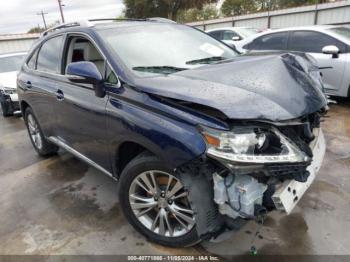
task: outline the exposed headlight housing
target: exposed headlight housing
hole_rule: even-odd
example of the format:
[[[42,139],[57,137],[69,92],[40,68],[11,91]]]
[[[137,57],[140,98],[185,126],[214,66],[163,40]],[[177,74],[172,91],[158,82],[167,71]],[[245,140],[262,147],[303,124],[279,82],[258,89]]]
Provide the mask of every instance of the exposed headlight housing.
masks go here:
[[[253,127],[239,127],[229,131],[224,131],[208,128],[202,128],[201,131],[207,143],[207,155],[214,158],[228,162],[249,163],[256,163],[260,164],[269,163],[288,163],[305,162],[310,160],[308,156],[303,152],[292,142],[278,130],[274,128],[269,129],[265,129]]]

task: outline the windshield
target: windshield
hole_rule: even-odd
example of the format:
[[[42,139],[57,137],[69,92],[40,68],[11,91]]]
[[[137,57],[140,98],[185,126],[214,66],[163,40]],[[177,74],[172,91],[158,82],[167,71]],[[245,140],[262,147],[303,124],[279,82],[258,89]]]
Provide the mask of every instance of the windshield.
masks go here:
[[[235,29],[239,35],[240,35],[244,38],[246,38],[256,34],[260,32],[259,31],[258,29],[250,28],[235,28]]]
[[[235,51],[204,33],[189,27],[170,24],[155,24],[144,26],[136,26],[114,29],[105,29],[98,32],[107,43],[131,70],[140,76],[147,76],[151,74],[169,74],[213,63],[233,58],[238,55]]]
[[[8,72],[17,71],[19,70],[22,64],[24,57],[24,55],[14,55],[16,56],[0,57],[0,73],[4,73]]]
[[[345,38],[350,41],[350,28],[344,27],[339,27],[335,28],[328,29],[331,31],[334,33],[335,33]]]

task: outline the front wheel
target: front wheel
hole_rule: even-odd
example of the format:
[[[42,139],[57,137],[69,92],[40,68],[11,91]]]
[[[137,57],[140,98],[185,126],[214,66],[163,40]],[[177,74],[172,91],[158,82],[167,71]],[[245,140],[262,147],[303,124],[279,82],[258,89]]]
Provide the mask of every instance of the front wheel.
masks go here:
[[[196,231],[194,213],[190,205],[187,193],[180,179],[175,173],[170,170],[155,156],[142,154],[130,162],[126,167],[122,173],[120,183],[119,198],[122,209],[126,217],[134,227],[138,231],[151,241],[163,245],[174,247],[181,247],[194,245],[200,241]]]

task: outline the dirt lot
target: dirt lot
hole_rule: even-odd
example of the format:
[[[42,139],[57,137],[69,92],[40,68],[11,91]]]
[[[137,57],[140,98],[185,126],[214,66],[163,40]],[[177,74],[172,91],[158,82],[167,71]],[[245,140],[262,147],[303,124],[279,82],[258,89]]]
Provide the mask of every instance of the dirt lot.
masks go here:
[[[220,243],[205,242],[192,248],[178,249],[170,249],[149,243],[126,222],[118,204],[116,183],[93,168],[62,151],[59,155],[48,159],[39,158],[31,146],[23,120],[17,116],[5,119],[1,117],[0,122],[0,241],[0,254],[180,254],[216,254],[222,256],[238,254],[247,254],[257,225],[253,222],[248,223],[242,230]],[[325,160],[316,181],[290,216],[284,216],[278,212],[271,213],[255,242],[260,254],[350,254],[350,102],[344,102],[331,106],[329,117],[323,124],[328,146]]]

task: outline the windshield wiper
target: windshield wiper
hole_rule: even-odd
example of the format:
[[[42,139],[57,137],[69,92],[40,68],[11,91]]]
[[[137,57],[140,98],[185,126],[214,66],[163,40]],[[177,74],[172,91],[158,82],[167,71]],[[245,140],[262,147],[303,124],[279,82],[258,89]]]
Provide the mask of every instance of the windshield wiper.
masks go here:
[[[138,71],[153,73],[159,73],[168,74],[175,73],[181,71],[187,70],[189,68],[182,68],[171,66],[137,66],[139,67],[134,67],[131,69]]]
[[[226,60],[226,58],[225,57],[217,56],[212,56],[214,57],[210,57],[199,59],[188,61],[185,63],[190,65],[201,64],[210,64],[212,62],[216,62],[224,60]]]

